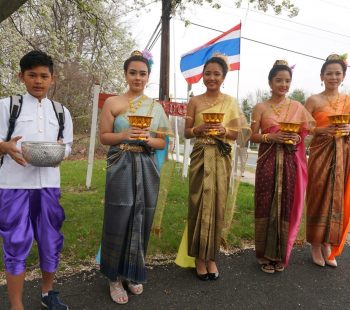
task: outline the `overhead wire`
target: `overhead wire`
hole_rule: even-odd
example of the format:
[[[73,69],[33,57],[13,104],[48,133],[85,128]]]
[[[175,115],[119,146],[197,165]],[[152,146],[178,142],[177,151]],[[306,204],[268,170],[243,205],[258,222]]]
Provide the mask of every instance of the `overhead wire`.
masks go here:
[[[278,46],[267,43],[253,39],[252,39],[245,37],[242,36],[241,39],[242,39],[256,43],[271,47],[279,49],[296,54],[315,59],[323,61],[326,59],[319,57],[304,53],[293,50]],[[195,23],[191,23],[191,25],[197,26],[203,28],[212,30],[217,32],[224,33],[224,31],[220,30],[210,27],[202,25]]]
[[[320,1],[325,3],[330,4],[333,6],[338,6],[336,7],[344,8],[348,10],[350,10],[350,7],[344,5],[338,4],[340,3],[335,3],[335,1],[319,0]],[[347,2],[348,4],[348,1]]]
[[[161,28],[160,28],[155,38],[152,43],[147,49],[150,51],[151,51],[158,40],[160,38],[161,34]]]
[[[145,49],[149,50],[153,47],[155,43],[158,39],[161,31],[161,19],[160,19],[157,25],[148,42],[146,45]]]
[[[154,46],[158,40],[161,35],[162,29],[162,18],[161,16],[160,20],[146,46],[146,49],[150,51],[151,51]],[[174,8],[171,7],[172,6],[172,2],[170,1],[167,2],[168,7],[166,8],[166,12],[169,8],[170,5],[170,8],[170,9],[175,11],[178,6],[180,5],[181,1],[177,1],[175,4]],[[174,16],[170,15],[170,19]]]
[[[350,38],[350,35],[348,35],[332,31],[321,28],[314,26],[302,23],[292,20],[286,19],[281,17],[268,14],[264,13],[254,10],[248,8],[247,10],[250,12],[251,12],[262,15],[272,18],[281,20],[287,22],[299,25],[305,27],[311,28],[312,29],[317,30],[331,34],[348,38]]]

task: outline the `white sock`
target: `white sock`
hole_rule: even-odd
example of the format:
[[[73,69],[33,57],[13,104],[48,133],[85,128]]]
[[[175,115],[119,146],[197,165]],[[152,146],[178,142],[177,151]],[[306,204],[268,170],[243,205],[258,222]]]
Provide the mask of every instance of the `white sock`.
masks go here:
[[[48,292],[44,293],[42,293],[42,297],[48,296]]]

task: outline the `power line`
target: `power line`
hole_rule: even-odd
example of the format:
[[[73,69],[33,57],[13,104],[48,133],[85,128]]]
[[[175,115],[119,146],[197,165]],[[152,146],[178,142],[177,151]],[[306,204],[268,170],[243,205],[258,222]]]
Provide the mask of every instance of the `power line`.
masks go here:
[[[347,9],[348,10],[350,10],[350,7],[342,5],[338,3],[334,3],[334,1],[332,2],[325,0],[320,0],[320,1],[325,3],[330,4],[333,6],[335,6]]]
[[[273,18],[285,21],[291,23],[306,27],[316,30],[317,30],[331,34],[348,38],[350,38],[350,35],[348,35],[320,28],[315,26],[309,25],[291,20],[286,19],[276,16],[271,15],[254,10],[252,10],[248,8],[248,11],[258,14]]]
[[[289,52],[307,57],[323,61],[326,61],[324,60],[326,59],[315,56],[300,52],[292,50],[274,45],[263,42],[256,40],[244,37],[240,37],[245,40],[249,41],[267,46],[283,50]],[[224,33],[225,32],[214,28],[213,28],[194,23],[190,23],[193,25],[203,28],[211,30],[222,33]],[[349,65],[348,67],[350,67]]]
[[[150,46],[148,48],[149,51],[151,51],[158,40],[160,38],[161,34],[162,28],[160,28],[157,34],[157,35]]]
[[[151,50],[155,43],[158,39],[161,31],[161,19],[160,19],[157,25],[148,42],[146,45],[146,49]]]
[[[326,59],[311,55],[296,51],[285,48],[270,44],[266,43],[256,40],[244,37],[240,37],[243,39],[254,42],[260,44],[275,48],[286,51],[296,54],[297,54],[308,57],[319,60],[326,61],[324,60]]]

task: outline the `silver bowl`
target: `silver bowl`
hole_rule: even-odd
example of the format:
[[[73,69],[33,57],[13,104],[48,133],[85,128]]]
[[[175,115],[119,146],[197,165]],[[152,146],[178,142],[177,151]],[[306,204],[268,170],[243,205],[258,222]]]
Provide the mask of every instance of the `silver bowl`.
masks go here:
[[[59,165],[64,158],[65,154],[65,144],[54,142],[43,142],[25,141],[21,143],[22,154],[27,163],[37,167],[55,167]]]

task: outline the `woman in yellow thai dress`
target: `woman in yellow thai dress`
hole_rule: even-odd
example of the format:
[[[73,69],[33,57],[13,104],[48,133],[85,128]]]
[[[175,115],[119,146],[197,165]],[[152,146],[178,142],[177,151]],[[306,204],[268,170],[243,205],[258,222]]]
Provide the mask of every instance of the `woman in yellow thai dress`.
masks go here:
[[[216,265],[221,241],[221,232],[223,227],[224,213],[232,169],[231,144],[237,137],[237,131],[234,129],[239,127],[240,113],[236,99],[222,93],[220,89],[228,70],[228,66],[223,57],[212,57],[205,63],[203,71],[203,81],[208,90],[203,94],[192,97],[188,105],[187,116],[185,127],[185,137],[189,139],[196,138],[191,157],[189,176],[189,199],[188,222],[188,255],[196,258],[196,268],[197,276],[202,280],[215,280],[220,276]],[[203,112],[225,113],[221,123],[204,123],[203,118]]]
[[[304,197],[307,180],[306,157],[304,143],[304,138],[307,134],[312,118],[305,108],[299,102],[286,98],[292,79],[292,72],[286,61],[277,61],[269,73],[268,79],[271,90],[271,98],[264,102],[258,104],[254,107],[252,115],[252,134],[251,141],[260,144],[256,170],[255,189],[255,244],[256,256],[263,272],[269,273],[282,272],[288,263],[290,255],[297,233],[301,219],[304,202]],[[296,132],[281,131],[282,122],[295,124]],[[295,125],[289,124],[291,128]]]
[[[321,69],[321,79],[325,86],[324,91],[307,99],[305,106],[312,114],[316,121],[316,127],[313,131],[313,139],[311,143],[308,165],[309,180],[307,191],[307,240],[312,246],[312,258],[314,263],[320,266],[330,265],[336,268],[337,264],[335,257],[341,254],[349,230],[350,204],[350,154],[349,135],[350,127],[347,121],[339,125],[332,125],[328,116],[333,115],[350,113],[350,99],[348,95],[339,93],[339,87],[345,77],[347,66],[343,57],[333,54],[328,57]]]

